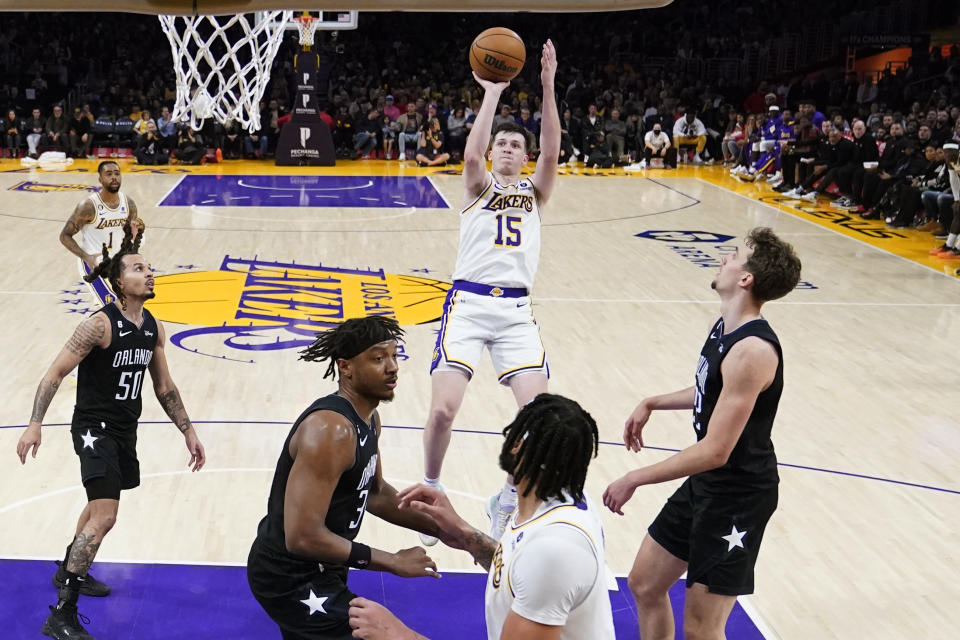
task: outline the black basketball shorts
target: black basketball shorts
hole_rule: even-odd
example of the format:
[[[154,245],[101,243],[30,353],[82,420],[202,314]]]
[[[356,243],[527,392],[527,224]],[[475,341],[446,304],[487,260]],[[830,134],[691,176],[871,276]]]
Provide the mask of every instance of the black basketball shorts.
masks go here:
[[[695,583],[704,584],[711,593],[736,596],[754,593],[754,570],[766,524],[777,507],[778,494],[776,487],[763,492],[704,497],[693,492],[689,477],[669,499],[648,529],[650,536],[670,553],[688,563],[686,584],[688,588]]]
[[[121,490],[128,490],[140,485],[140,470],[136,452],[136,436],[124,438],[108,433],[102,425],[88,420],[74,421],[71,430],[74,449],[80,460],[82,482],[87,491],[88,500],[101,499],[119,499]]]
[[[312,565],[308,571],[290,569],[259,548],[255,541],[248,558],[247,571],[248,581],[253,595],[266,612],[279,625],[283,640],[352,640],[352,630],[349,624],[349,602],[356,597],[346,586],[347,571],[346,567],[322,568],[320,564]]]

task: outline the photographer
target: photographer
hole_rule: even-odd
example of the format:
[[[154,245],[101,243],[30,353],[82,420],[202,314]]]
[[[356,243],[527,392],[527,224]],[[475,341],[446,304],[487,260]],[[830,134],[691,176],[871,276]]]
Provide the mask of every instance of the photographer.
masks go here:
[[[199,140],[190,126],[186,124],[182,124],[178,126],[178,142],[175,154],[176,159],[182,164],[195,165],[205,162],[206,155],[205,150]]]
[[[433,166],[442,165],[446,163],[450,156],[444,150],[444,140],[439,121],[436,117],[427,121],[423,126],[420,135],[419,145],[417,150],[416,159],[419,166]]]
[[[148,123],[146,132],[138,137],[138,143],[134,155],[138,163],[142,165],[151,165],[166,164],[168,158],[156,125],[152,122]]]

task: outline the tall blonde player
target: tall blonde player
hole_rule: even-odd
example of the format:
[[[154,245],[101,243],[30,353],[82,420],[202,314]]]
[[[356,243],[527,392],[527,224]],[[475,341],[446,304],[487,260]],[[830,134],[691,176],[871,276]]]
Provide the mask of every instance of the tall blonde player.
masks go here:
[[[493,119],[501,94],[510,82],[494,83],[473,75],[486,92],[464,150],[464,204],[461,212],[459,248],[453,278],[455,282],[447,297],[431,366],[432,382],[431,404],[424,434],[425,484],[438,488],[442,463],[450,441],[452,424],[485,344],[489,350],[500,383],[510,387],[520,408],[547,389],[548,369],[546,357],[531,307],[530,291],[535,277],[540,251],[540,212],[550,198],[556,180],[560,143],[560,124],[553,87],[557,65],[554,44],[548,39],[542,48],[541,75],[543,90],[540,154],[533,177],[520,178],[530,147],[527,130],[513,123],[502,124],[494,131],[492,144],[488,150]],[[492,537],[498,539],[517,502],[516,491],[509,480],[501,493],[491,499]],[[420,535],[424,544],[436,544],[436,538]],[[486,158],[492,162],[492,172],[486,169]]]
[[[92,193],[78,204],[60,232],[59,241],[80,260],[78,266],[81,276],[89,275],[102,258],[102,249],[105,244],[111,251],[118,250],[124,235],[123,226],[129,221],[134,227],[134,239],[144,225],[138,217],[137,207],[133,199],[121,192],[121,171],[118,163],[114,161],[103,161],[98,166],[99,181],[102,187],[100,191]],[[94,292],[101,297],[106,290],[100,281],[94,281]],[[80,233],[80,243],[73,237]]]

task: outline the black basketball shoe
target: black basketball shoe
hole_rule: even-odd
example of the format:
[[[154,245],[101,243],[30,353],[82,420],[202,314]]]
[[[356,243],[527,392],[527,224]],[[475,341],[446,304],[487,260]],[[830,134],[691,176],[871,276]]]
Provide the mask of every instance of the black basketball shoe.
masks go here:
[[[79,614],[76,605],[61,601],[57,606],[50,606],[50,613],[42,628],[42,633],[47,636],[59,640],[95,640],[80,623],[81,618],[86,625],[90,622],[86,617]]]
[[[79,590],[80,594],[88,596],[99,597],[107,596],[111,591],[109,586],[95,578],[88,572],[82,579]],[[58,568],[52,579],[53,584],[59,588],[65,587],[66,573],[66,569],[64,565],[61,561],[55,561]]]

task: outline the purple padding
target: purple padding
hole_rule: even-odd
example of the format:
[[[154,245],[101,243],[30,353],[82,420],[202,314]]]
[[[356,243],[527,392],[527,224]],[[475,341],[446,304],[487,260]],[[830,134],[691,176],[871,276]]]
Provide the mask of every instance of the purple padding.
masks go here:
[[[114,592],[106,598],[81,597],[78,610],[92,621],[86,628],[99,640],[187,640],[280,640],[279,631],[249,593],[244,567],[107,563],[96,563],[92,573],[112,587]],[[442,578],[405,579],[377,572],[351,571],[348,586],[357,594],[383,603],[415,630],[433,640],[486,640],[483,610],[485,574],[445,573]],[[40,629],[58,593],[50,580],[56,568],[53,561],[0,560],[0,606],[3,640],[41,638]],[[635,606],[624,579],[620,578],[620,591],[610,593],[618,640],[638,640]],[[729,640],[763,640],[763,636],[738,604],[729,619],[726,632]],[[683,582],[678,582],[670,591],[678,626],[682,625]]]
[[[376,208],[450,208],[427,177],[336,176],[186,175],[162,201],[159,206],[252,207],[353,207]]]

